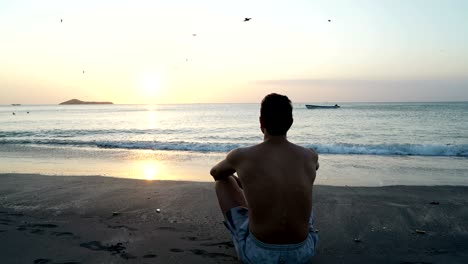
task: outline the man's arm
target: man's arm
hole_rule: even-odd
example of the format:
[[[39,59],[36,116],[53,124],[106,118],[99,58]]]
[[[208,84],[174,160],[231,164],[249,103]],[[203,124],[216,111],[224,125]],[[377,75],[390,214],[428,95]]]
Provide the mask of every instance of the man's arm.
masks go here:
[[[230,152],[226,157],[226,158],[214,166],[210,171],[210,173],[213,177],[215,181],[225,179],[237,171],[234,167],[235,164],[239,154],[239,149],[235,149]]]
[[[320,166],[319,165],[318,158],[318,154],[316,153],[314,149],[309,149],[309,152],[312,153],[312,160],[315,162],[316,166],[316,170],[317,172]]]

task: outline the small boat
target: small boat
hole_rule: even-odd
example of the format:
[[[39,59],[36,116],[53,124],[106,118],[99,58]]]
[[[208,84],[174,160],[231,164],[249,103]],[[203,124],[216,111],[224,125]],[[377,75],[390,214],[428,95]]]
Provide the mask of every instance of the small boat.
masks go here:
[[[313,105],[308,105],[306,104],[307,109],[335,109],[340,108],[340,106],[336,104],[333,106],[329,106]]]

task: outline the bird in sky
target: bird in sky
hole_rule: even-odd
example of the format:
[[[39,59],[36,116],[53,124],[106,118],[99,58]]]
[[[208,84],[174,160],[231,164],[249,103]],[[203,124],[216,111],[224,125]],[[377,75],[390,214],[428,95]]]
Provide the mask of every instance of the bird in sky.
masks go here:
[[[331,19],[329,19],[328,22],[331,22]]]
[[[63,21],[63,19],[60,19],[61,24]]]
[[[82,73],[84,74],[85,72],[83,69]]]
[[[197,34],[192,34],[193,36],[197,36]]]
[[[244,22],[250,21],[252,19],[250,18],[244,18]]]

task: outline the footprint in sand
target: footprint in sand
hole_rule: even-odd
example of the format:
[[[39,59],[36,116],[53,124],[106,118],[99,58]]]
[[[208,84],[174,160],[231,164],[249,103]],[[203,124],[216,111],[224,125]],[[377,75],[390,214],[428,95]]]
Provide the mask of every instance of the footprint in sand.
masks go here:
[[[192,249],[194,250],[190,250],[193,254],[198,255],[205,256],[203,257],[215,258],[219,257],[228,258],[237,259],[234,256],[222,253],[210,252],[204,251],[206,250],[196,249]]]
[[[50,228],[57,228],[58,226],[54,224],[30,224],[27,226],[31,227],[35,227]]]
[[[53,232],[52,235],[59,236],[74,236],[74,234],[70,232]]]
[[[80,236],[73,234],[75,233],[69,232],[52,232],[51,234],[56,236],[59,237],[69,237],[75,239],[79,239],[80,237]]]
[[[121,253],[120,256],[125,259],[127,260],[130,259],[136,259],[137,257],[131,254],[127,253]]]
[[[119,243],[108,245],[110,246],[104,245],[99,241],[90,241],[92,242],[82,243],[81,242],[80,246],[91,250],[98,251],[107,251],[111,253],[111,255],[116,255],[117,253],[121,257],[125,259],[134,259],[137,257],[135,256],[125,252],[126,248],[126,247],[122,245],[124,244],[119,242]]]
[[[181,237],[181,239],[192,241],[196,241],[199,239],[197,237],[189,236],[187,237]]]
[[[37,264],[44,264],[49,263],[52,261],[49,259],[44,259],[40,258],[33,261],[35,262],[32,263]]]
[[[30,233],[35,234],[44,234],[44,230],[40,229],[34,229],[30,231]]]
[[[44,234],[44,230],[37,227],[46,228],[55,228],[59,226],[52,224],[27,224],[25,225],[20,225],[16,230],[20,231],[24,231],[28,230],[28,227],[32,228],[30,231],[30,233],[35,234]]]
[[[232,242],[230,241],[224,241],[226,242],[212,243],[203,243],[199,245],[206,246],[214,246],[223,247],[227,249],[230,248],[234,248],[234,246]]]
[[[59,226],[52,224],[28,224],[24,225],[20,225],[16,230],[23,231],[27,229],[27,227],[31,227],[36,229],[38,230],[40,228],[56,228]]]

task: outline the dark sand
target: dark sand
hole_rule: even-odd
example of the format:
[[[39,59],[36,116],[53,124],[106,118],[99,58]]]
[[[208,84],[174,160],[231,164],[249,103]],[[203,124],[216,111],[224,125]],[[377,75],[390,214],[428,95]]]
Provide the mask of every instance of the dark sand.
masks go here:
[[[237,263],[234,249],[227,231],[223,225],[212,183],[134,180],[103,177],[65,177],[10,174],[0,174],[0,263]],[[313,263],[468,263],[468,187],[443,186],[435,187],[400,186],[382,187],[342,187],[316,186],[314,196],[316,227],[319,231],[319,248]],[[424,230],[426,234],[419,234],[415,230]],[[436,200],[439,205],[429,204]],[[362,242],[354,242],[355,237]]]

